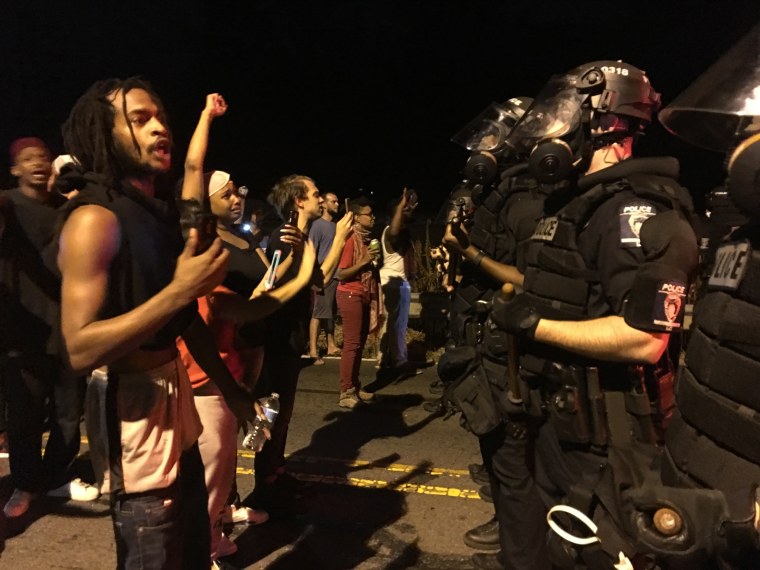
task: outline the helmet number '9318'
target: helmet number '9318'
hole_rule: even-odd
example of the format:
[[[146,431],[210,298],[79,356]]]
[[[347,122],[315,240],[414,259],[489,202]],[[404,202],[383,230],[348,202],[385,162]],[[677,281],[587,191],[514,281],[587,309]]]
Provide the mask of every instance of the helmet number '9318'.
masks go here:
[[[626,68],[606,66],[601,67],[601,69],[604,73],[614,73],[619,75],[628,76],[629,72],[630,71]]]

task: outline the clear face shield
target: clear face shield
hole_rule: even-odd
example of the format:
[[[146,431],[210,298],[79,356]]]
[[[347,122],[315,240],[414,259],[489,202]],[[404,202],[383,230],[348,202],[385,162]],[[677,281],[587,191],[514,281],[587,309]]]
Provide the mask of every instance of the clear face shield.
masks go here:
[[[518,115],[511,109],[492,102],[486,109],[477,116],[450,140],[472,152],[489,152],[497,155],[504,147],[506,139],[512,127],[518,120]]]
[[[660,122],[675,135],[697,146],[725,153],[747,138],[760,133],[760,23],[700,76],[669,105],[659,113]]]
[[[537,96],[532,104],[513,128],[506,139],[506,144],[518,157],[527,158],[538,143],[545,140],[558,139],[575,131],[581,126],[582,104],[586,101],[588,94],[580,93],[576,87],[574,77],[563,75],[553,77]]]
[[[760,218],[760,24],[758,24],[695,81],[658,115],[661,123],[674,134],[695,145],[729,155],[727,187],[733,202],[743,213],[754,218]]]

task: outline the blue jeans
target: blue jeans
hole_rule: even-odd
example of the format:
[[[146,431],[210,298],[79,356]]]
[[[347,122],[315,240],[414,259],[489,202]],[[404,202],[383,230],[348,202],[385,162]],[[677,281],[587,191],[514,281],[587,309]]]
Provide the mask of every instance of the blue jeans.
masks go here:
[[[392,367],[401,367],[408,363],[408,351],[406,340],[411,300],[411,287],[407,280],[397,277],[393,277],[382,286],[386,314],[386,318],[380,333],[380,354],[377,361],[383,361]]]
[[[210,530],[203,468],[197,444],[182,454],[179,478],[168,488],[133,494],[123,494],[112,498],[112,515],[117,551],[117,568],[121,570],[207,570],[210,566]]]

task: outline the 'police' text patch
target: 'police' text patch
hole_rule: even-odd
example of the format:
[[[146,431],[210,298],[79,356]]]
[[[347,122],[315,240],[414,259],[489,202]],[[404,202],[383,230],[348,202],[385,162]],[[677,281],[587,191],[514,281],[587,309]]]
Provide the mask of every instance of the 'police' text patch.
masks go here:
[[[531,239],[532,240],[552,241],[558,226],[558,217],[546,217],[539,220],[537,224]]]
[[[710,287],[732,290],[738,289],[747,267],[750,257],[750,247],[748,242],[741,242],[721,246],[716,253],[714,266],[708,282]]]
[[[628,202],[621,207],[619,212],[620,222],[620,243],[625,247],[640,247],[640,232],[642,224],[649,218],[657,214],[656,208],[651,204],[644,202]]]
[[[653,324],[664,327],[668,332],[674,328],[680,328],[683,320],[683,315],[687,290],[686,284],[677,280],[673,280],[660,283],[657,290],[654,306]]]

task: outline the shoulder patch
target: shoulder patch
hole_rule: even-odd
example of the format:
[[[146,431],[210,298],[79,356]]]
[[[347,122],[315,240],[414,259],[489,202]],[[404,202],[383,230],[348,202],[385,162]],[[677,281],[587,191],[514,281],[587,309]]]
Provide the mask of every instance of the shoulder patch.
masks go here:
[[[557,230],[558,224],[558,218],[555,216],[543,218],[538,221],[530,240],[552,241]]]
[[[686,283],[676,280],[660,282],[656,293],[657,297],[654,304],[653,324],[664,327],[668,331],[676,328],[680,328],[683,321],[683,315],[685,307],[685,299],[687,291]]]
[[[641,201],[634,201],[623,204],[619,210],[620,226],[620,243],[625,247],[633,247],[637,248],[641,246],[639,234],[642,224],[649,218],[657,214],[657,209],[653,204]]]
[[[751,252],[749,242],[744,242],[734,243],[721,246],[716,253],[714,266],[708,281],[709,287],[731,290],[736,290],[739,286],[747,268]]]

